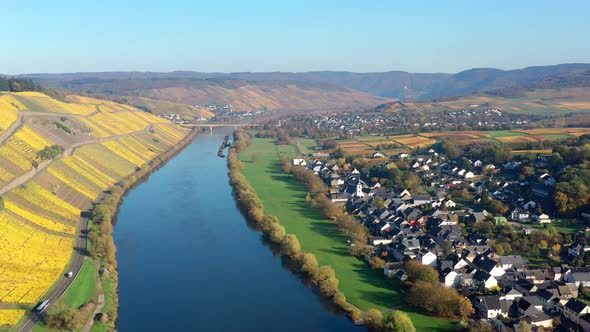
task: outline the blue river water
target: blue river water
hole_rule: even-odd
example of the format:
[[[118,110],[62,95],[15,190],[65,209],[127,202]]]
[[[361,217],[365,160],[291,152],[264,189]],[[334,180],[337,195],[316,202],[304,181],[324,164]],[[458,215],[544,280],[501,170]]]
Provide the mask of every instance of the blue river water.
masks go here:
[[[262,239],[260,233],[250,228],[236,206],[228,180],[226,161],[216,155],[223,136],[232,132],[227,129],[216,130],[213,134],[203,133],[184,150],[129,193],[122,203],[114,232],[118,253],[120,309],[116,329],[122,332],[133,331],[363,331],[347,318],[320,300],[317,294],[290,271]]]

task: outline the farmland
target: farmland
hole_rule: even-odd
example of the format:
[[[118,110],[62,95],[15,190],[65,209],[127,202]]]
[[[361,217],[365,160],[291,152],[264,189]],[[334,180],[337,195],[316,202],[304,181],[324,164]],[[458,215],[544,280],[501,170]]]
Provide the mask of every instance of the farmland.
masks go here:
[[[533,143],[542,141],[563,139],[580,136],[586,134],[590,134],[590,128],[544,128],[542,129],[485,131],[457,131],[431,132],[415,134],[384,136],[365,136],[347,140],[342,140],[338,141],[340,148],[348,154],[366,155],[370,155],[377,151],[388,155],[392,155],[413,150],[417,148],[425,148],[444,140],[449,140],[458,145],[465,145],[480,142],[488,142],[503,143],[508,145],[516,143]],[[387,146],[388,149],[380,150],[382,146]],[[527,151],[519,150],[519,154]],[[530,151],[534,153],[535,149]]]
[[[0,258],[0,325],[14,325],[27,312],[22,308],[32,308],[64,273],[74,249],[74,243],[81,214],[111,186],[184,138],[189,130],[175,125],[163,119],[126,105],[79,96],[69,96],[66,102],[56,100],[37,92],[0,93],[0,110],[3,115],[0,125],[0,134],[11,129],[11,135],[0,140],[0,181],[2,197],[0,211],[0,249],[3,253]],[[61,147],[57,156],[39,153],[54,145]],[[95,272],[86,265],[84,272],[94,278]],[[80,305],[71,297],[66,300]]]

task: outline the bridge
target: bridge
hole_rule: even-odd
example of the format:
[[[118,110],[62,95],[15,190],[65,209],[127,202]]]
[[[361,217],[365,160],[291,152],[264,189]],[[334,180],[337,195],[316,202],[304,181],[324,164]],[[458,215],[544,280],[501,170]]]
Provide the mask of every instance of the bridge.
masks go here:
[[[214,133],[213,132],[213,128],[222,127],[234,127],[234,130],[237,130],[238,127],[242,127],[253,128],[260,126],[260,124],[254,123],[202,123],[199,123],[195,124],[191,124],[185,125],[189,127],[194,127],[209,128],[210,130],[210,134]]]

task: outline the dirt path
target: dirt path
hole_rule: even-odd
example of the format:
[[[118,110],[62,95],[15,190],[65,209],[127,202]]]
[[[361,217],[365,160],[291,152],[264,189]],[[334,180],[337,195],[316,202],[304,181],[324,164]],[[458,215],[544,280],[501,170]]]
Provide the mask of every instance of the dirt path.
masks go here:
[[[0,135],[0,145],[4,144],[6,140],[10,138],[18,128],[22,125],[23,121],[23,115],[21,110],[18,114],[18,118],[17,119],[7,130],[3,131]]]

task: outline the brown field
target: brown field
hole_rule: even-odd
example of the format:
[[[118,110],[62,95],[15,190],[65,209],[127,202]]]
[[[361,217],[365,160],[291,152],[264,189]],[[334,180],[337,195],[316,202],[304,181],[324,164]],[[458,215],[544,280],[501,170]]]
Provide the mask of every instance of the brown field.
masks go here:
[[[539,128],[541,129],[519,130],[514,130],[512,131],[524,133],[531,135],[557,134],[567,134],[579,136],[585,134],[590,134],[590,128]]]
[[[523,154],[527,153],[540,154],[551,154],[553,150],[549,149],[545,149],[543,150],[515,150],[511,151],[511,153],[516,154]]]
[[[390,137],[396,142],[403,145],[410,147],[410,148],[425,147],[435,144],[437,141],[433,139],[426,137],[415,135],[399,135]]]
[[[523,130],[487,131],[451,131],[387,136],[369,137],[361,137],[356,140],[350,140],[342,141],[338,144],[346,153],[360,155],[369,155],[377,151],[376,147],[381,144],[400,144],[399,148],[395,148],[380,152],[390,156],[409,151],[405,147],[411,149],[428,147],[442,140],[451,140],[459,145],[465,145],[479,143],[486,141],[506,143],[506,144],[517,143],[528,143],[572,137],[577,137],[586,134],[590,134],[590,128],[541,128],[539,129]],[[530,153],[550,153],[550,150],[531,150]],[[513,153],[525,153],[528,151],[522,150],[518,150]]]

